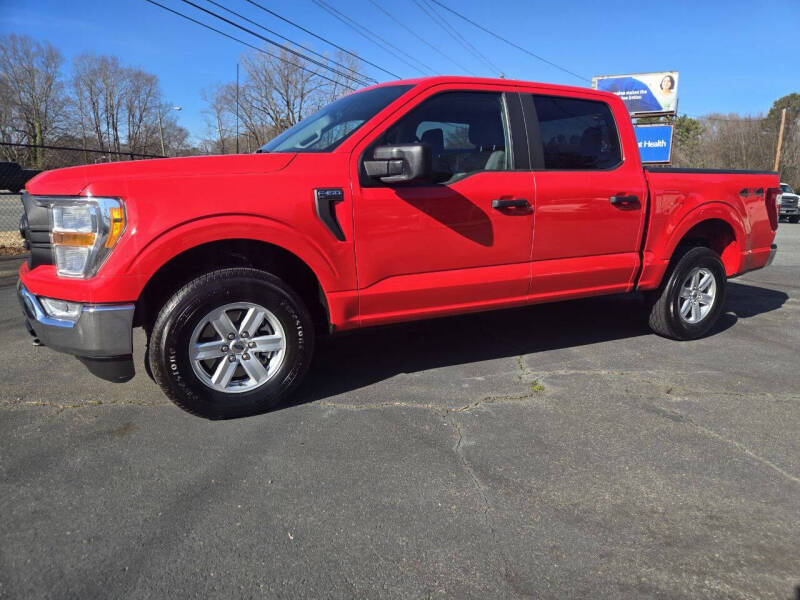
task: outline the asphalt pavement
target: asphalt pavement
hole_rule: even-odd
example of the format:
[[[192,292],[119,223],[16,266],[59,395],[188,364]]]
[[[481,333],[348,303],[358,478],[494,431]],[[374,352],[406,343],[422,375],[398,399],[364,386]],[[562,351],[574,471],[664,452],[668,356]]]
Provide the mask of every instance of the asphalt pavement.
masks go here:
[[[335,337],[322,341],[308,380],[291,404],[264,416],[213,423],[186,414],[167,402],[141,368],[143,338],[137,330],[139,373],[129,384],[115,385],[92,378],[74,358],[31,346],[14,293],[13,260],[0,261],[0,582],[0,598],[314,597],[335,598],[798,598],[800,590],[800,226],[782,223],[778,233],[780,250],[773,266],[730,281],[727,311],[709,337],[681,344],[649,333],[643,307],[635,297],[609,297],[414,323]]]

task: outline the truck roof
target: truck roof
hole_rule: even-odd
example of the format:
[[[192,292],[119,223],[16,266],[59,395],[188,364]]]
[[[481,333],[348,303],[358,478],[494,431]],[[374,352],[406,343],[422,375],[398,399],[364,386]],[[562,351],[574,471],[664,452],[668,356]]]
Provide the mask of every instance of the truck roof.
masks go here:
[[[392,85],[413,85],[424,84],[431,85],[442,84],[491,85],[499,84],[532,86],[545,88],[551,91],[559,91],[584,93],[588,92],[599,95],[616,97],[613,93],[595,90],[591,88],[548,83],[509,79],[444,75],[436,76],[387,81],[362,89],[369,89]]]

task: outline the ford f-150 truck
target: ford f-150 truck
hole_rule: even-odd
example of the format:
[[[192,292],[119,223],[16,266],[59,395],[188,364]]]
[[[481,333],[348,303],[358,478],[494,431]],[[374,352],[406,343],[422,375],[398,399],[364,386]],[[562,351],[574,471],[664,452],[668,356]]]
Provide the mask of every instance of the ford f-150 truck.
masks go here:
[[[650,325],[657,334],[684,341],[707,334],[723,309],[727,278],[768,265],[776,250],[778,177],[776,173],[642,167],[631,122],[621,100],[612,94],[580,88],[504,80],[438,77],[380,84],[343,97],[276,137],[255,154],[164,159],[76,167],[45,172],[27,183],[21,227],[31,258],[20,268],[18,292],[31,334],[52,349],[76,355],[94,374],[115,382],[133,377],[132,328],[143,327],[147,335],[146,369],[174,402],[190,412],[210,418],[234,417],[265,411],[285,398],[307,373],[317,335],[373,325],[606,294],[640,292],[650,305]]]

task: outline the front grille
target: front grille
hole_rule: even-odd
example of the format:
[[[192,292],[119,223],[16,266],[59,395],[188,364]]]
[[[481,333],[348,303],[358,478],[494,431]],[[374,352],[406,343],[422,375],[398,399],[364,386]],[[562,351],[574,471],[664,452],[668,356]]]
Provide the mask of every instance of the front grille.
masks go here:
[[[781,208],[798,208],[798,198],[788,198],[782,197],[781,202]]]
[[[23,192],[22,199],[24,213],[20,223],[20,231],[30,252],[28,263],[31,269],[41,265],[53,264],[52,246],[50,239],[50,221],[49,208],[39,205],[31,195]]]

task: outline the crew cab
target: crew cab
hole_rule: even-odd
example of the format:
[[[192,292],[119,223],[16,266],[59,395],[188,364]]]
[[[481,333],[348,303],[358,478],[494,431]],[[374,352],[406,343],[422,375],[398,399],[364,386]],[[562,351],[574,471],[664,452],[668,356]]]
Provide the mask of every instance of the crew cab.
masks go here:
[[[30,331],[42,344],[77,356],[95,374],[112,381],[126,381],[134,375],[132,328],[143,327],[147,335],[146,368],[168,396],[187,411],[209,418],[227,418],[265,411],[287,397],[307,373],[317,335],[389,323],[607,294],[642,293],[650,307],[650,325],[657,334],[684,341],[707,334],[723,310],[727,278],[769,265],[776,251],[778,176],[773,172],[642,168],[630,118],[617,96],[589,89],[517,81],[437,76],[382,84],[344,96],[270,141],[255,154],[164,159],[85,166],[45,172],[26,184],[22,229],[31,257],[20,269],[18,291]]]

